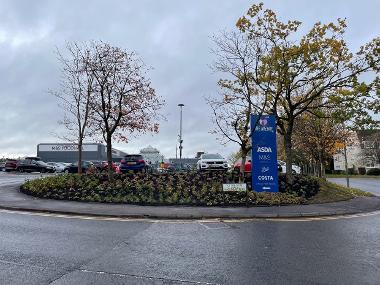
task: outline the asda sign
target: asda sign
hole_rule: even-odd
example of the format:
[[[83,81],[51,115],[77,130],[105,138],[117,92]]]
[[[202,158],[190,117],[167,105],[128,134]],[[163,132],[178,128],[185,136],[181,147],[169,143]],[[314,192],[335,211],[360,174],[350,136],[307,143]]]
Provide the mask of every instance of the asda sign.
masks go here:
[[[278,180],[277,157],[276,134],[276,120],[274,115],[264,115],[260,116],[256,115],[251,115],[252,151],[252,187],[255,192],[279,192]]]

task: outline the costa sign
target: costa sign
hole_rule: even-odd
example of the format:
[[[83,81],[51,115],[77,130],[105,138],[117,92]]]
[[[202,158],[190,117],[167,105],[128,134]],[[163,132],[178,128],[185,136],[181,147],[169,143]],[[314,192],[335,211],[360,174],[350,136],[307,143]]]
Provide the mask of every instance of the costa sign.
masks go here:
[[[251,115],[252,151],[252,187],[255,192],[279,192],[278,182],[277,157],[276,134],[276,120],[274,115],[265,115],[261,116],[255,115]]]

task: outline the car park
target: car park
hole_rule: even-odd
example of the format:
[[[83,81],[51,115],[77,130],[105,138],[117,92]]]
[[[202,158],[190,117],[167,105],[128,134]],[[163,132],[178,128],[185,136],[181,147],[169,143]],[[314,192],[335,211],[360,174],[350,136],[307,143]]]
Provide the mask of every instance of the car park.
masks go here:
[[[18,160],[14,159],[7,159],[4,166],[5,171],[8,172],[12,171],[16,171],[17,165]]]
[[[16,168],[17,171],[22,172],[34,172],[47,173],[51,173],[55,172],[55,168],[52,166],[40,160],[34,160],[34,158],[28,158],[18,161]]]
[[[200,171],[213,170],[211,171],[220,170],[227,171],[229,166],[227,160],[224,158],[219,154],[202,154],[200,157],[199,161],[197,163],[197,169]]]
[[[78,173],[78,162],[75,162],[65,167],[64,170],[65,173]],[[96,169],[94,165],[91,161],[82,161],[82,172],[85,173],[93,169]]]
[[[145,160],[144,160],[142,155],[138,154],[133,154],[129,155],[125,155],[123,159],[121,160],[119,168],[121,173],[135,172],[139,172],[146,171],[146,165]]]

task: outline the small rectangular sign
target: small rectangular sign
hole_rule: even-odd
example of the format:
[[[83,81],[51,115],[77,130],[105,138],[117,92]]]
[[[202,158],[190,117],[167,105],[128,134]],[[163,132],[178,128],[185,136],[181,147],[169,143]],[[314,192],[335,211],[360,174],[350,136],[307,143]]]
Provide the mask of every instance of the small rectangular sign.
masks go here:
[[[78,145],[76,144],[42,144],[38,145],[38,151],[43,152],[43,151],[52,152],[74,152],[78,151]],[[82,151],[86,152],[89,151],[98,151],[98,145],[96,144],[86,144],[82,145]]]
[[[252,189],[257,192],[279,192],[278,179],[277,153],[276,138],[276,119],[274,115],[264,115],[260,116],[256,115],[251,115],[252,150]]]
[[[229,192],[230,191],[246,191],[246,185],[245,183],[242,183],[238,184],[223,184],[223,191]]]

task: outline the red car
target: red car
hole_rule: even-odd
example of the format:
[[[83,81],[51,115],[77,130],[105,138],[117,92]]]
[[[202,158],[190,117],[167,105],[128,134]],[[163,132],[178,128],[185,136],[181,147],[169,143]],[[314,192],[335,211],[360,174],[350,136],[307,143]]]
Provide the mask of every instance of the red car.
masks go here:
[[[9,172],[12,171],[16,171],[17,167],[18,160],[14,159],[7,159],[4,167],[5,171]]]
[[[244,172],[248,172],[250,173],[252,168],[251,163],[251,158],[249,157],[247,157],[245,163]],[[239,172],[240,172],[240,168],[242,160],[241,158],[237,160],[234,164],[234,171]]]
[[[112,167],[114,172],[119,173],[120,173],[120,170],[118,164],[114,162],[112,162]],[[108,170],[108,162],[106,161],[102,161],[103,170]]]
[[[91,161],[98,171],[103,172],[108,170],[108,162],[106,161],[97,161],[93,160],[95,161]],[[112,167],[114,171],[114,172],[118,173],[120,172],[119,169],[118,164],[114,162],[112,162]]]
[[[251,157],[247,157],[245,163],[245,168],[244,172],[249,173],[251,172],[252,168],[251,161]],[[240,172],[240,168],[242,159],[240,159],[236,161],[234,165],[234,171],[239,172]],[[277,164],[277,169],[280,173],[282,171],[282,167],[280,163],[278,161]]]

